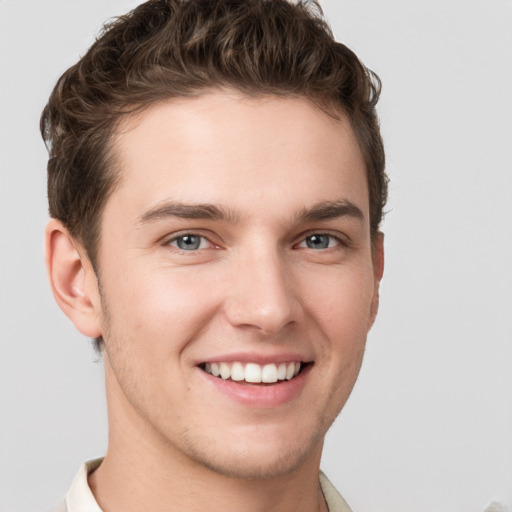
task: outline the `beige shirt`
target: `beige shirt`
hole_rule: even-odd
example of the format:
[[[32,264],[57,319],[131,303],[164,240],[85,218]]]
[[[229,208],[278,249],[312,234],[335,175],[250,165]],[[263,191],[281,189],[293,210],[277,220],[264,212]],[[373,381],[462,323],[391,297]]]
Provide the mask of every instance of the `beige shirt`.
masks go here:
[[[100,458],[84,463],[80,468],[63,503],[56,509],[52,512],[102,512],[88,484],[87,478],[89,473],[96,469],[101,463],[103,459]],[[320,472],[320,484],[330,512],[351,512],[351,510],[345,501],[332,484],[322,472]]]

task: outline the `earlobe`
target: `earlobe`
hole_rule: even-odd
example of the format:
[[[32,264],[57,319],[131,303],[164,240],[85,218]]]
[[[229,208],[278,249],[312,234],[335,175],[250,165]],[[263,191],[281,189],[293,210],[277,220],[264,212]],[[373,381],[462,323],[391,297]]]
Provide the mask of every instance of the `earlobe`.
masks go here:
[[[374,290],[371,304],[370,319],[368,330],[372,327],[375,321],[378,312],[379,304],[379,293],[380,283],[383,276],[384,268],[384,234],[378,231],[373,242],[372,256],[373,266]]]
[[[94,338],[101,336],[101,327],[100,322],[101,304],[98,289],[96,276],[90,263],[83,250],[79,250],[76,242],[61,222],[55,219],[50,219],[45,232],[45,247],[47,272],[54,297],[60,307],[81,333],[89,337]]]

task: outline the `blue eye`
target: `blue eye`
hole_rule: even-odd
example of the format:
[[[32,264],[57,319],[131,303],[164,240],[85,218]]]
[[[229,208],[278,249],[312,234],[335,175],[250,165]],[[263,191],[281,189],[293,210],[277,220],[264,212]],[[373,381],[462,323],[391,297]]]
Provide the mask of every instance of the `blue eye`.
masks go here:
[[[304,240],[299,246],[318,250],[327,249],[335,246],[340,245],[340,241],[335,237],[331,235],[323,234],[315,234],[307,237]]]
[[[169,242],[169,245],[173,246],[185,251],[192,251],[196,250],[201,249],[208,245],[208,240],[204,237],[192,234],[187,234],[175,238]]]

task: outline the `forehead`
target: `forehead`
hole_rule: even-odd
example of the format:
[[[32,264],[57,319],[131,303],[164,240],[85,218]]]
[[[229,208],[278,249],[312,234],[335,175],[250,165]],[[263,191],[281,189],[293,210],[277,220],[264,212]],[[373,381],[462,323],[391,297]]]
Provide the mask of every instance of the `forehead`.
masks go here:
[[[319,201],[349,199],[362,209],[366,217],[368,213],[368,198],[365,164],[349,121],[345,117],[333,118],[305,99],[292,97],[262,96],[250,98],[226,91],[208,93],[198,97],[172,100],[158,104],[123,123],[114,139],[115,151],[121,173],[119,186],[107,203],[107,209],[117,207],[136,212],[170,199],[181,202],[220,203],[241,211],[247,206],[259,203],[266,209],[273,203],[276,211],[285,206],[299,209]]]

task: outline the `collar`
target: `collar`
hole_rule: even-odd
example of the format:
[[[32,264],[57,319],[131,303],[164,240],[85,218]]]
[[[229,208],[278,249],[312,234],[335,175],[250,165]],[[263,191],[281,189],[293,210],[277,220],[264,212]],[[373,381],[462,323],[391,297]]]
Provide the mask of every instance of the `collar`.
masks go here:
[[[66,496],[66,504],[68,512],[102,512],[88,484],[88,474],[97,469],[103,460],[103,458],[98,458],[82,464],[74,479],[70,489]]]
[[[103,460],[103,458],[99,458],[87,462],[82,465],[74,479],[70,489],[66,497],[66,504],[68,512],[102,512],[88,484],[88,474],[97,469]],[[351,512],[351,510],[346,502],[326,476],[322,471],[320,471],[319,478],[321,488],[328,506],[329,512]]]

